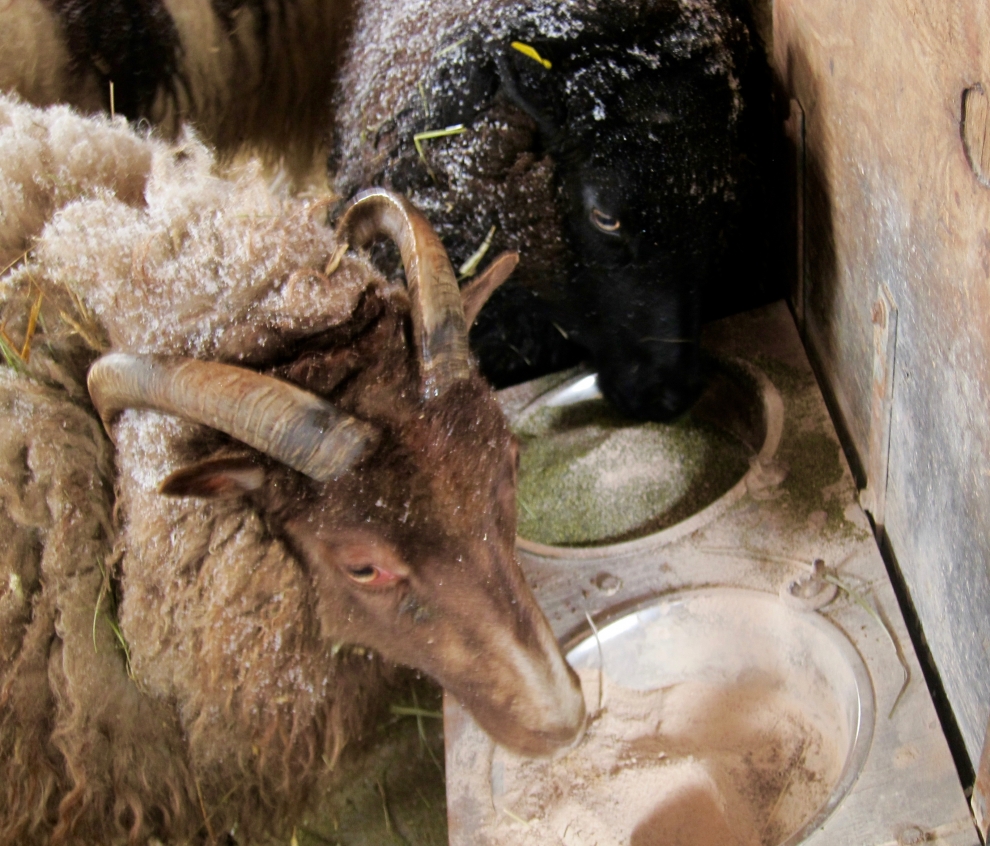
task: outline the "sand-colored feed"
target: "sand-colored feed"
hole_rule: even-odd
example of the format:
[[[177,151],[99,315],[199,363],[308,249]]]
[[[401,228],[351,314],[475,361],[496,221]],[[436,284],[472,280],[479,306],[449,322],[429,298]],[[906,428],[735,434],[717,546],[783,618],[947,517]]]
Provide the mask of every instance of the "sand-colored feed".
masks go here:
[[[841,770],[842,754],[825,727],[771,675],[729,684],[689,681],[652,691],[629,690],[602,677],[601,706],[581,744],[567,755],[548,760],[520,758],[497,748],[492,762],[492,789],[496,815],[485,842],[516,846],[557,843],[575,846],[770,846],[782,842],[824,803]],[[599,673],[586,670],[581,673],[587,700],[593,709],[599,698]]]

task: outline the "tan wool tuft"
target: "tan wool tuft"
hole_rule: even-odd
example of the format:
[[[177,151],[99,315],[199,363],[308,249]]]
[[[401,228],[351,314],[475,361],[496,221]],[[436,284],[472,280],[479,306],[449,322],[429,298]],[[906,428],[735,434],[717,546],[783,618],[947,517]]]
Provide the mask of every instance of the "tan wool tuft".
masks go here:
[[[110,444],[83,385],[87,366],[106,347],[268,364],[299,340],[347,324],[368,288],[385,285],[368,260],[348,255],[326,271],[338,244],[327,222],[328,199],[292,199],[270,186],[257,163],[222,169],[208,148],[190,134],[175,146],[143,137],[120,122],[80,117],[61,107],[42,110],[0,97],[0,242],[8,269],[0,276],[0,320],[5,344],[0,366],[0,674],[0,843],[145,842],[151,837],[179,840],[237,828],[241,836],[281,830],[323,782],[345,743],[360,733],[392,671],[379,661],[339,654],[322,638],[306,576],[247,505],[165,498],[156,491],[161,479],[188,457],[188,444],[203,435],[191,425],[148,412],[125,412]]]

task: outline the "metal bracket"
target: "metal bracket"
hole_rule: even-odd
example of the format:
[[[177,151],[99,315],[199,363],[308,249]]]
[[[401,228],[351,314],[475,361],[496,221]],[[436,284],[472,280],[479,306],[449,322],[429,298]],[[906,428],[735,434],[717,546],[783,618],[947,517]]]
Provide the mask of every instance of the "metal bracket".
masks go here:
[[[882,282],[878,289],[878,295],[872,309],[873,339],[874,347],[869,451],[867,459],[867,485],[860,495],[860,504],[872,515],[878,539],[882,536],[885,519],[885,512],[895,361],[897,321],[897,310],[889,290]]]

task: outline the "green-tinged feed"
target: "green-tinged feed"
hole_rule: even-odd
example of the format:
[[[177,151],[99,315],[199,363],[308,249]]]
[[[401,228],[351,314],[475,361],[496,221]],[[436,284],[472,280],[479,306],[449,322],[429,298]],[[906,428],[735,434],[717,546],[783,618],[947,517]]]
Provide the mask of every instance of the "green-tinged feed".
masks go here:
[[[519,488],[519,536],[547,545],[586,546],[632,540],[676,524],[708,505],[732,487],[747,471],[750,451],[730,434],[711,424],[688,416],[673,424],[645,423],[623,419],[602,399],[561,408],[544,408],[524,418],[516,429],[522,445]]]

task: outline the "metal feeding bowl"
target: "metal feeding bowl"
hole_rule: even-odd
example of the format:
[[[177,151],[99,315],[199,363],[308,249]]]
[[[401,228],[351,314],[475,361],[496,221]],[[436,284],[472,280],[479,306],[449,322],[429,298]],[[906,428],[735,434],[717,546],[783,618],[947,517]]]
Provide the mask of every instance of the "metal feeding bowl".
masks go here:
[[[511,424],[522,445],[518,502],[519,527],[518,548],[532,555],[554,559],[606,558],[640,552],[671,542],[713,520],[751,489],[765,483],[783,431],[783,404],[779,393],[763,372],[746,361],[730,360],[719,362],[703,396],[689,414],[672,425],[628,420],[619,417],[601,396],[594,373],[581,373],[533,400],[514,417]]]
[[[634,846],[718,843],[722,846],[794,846],[823,824],[856,780],[869,751],[874,725],[874,693],[864,661],[842,631],[819,613],[796,611],[771,594],[740,588],[684,590],[643,604],[572,640],[566,657],[580,675],[593,718],[584,741],[567,754],[551,760],[521,759],[497,747],[492,752],[490,773],[492,818],[479,842],[508,845],[553,842]]]

